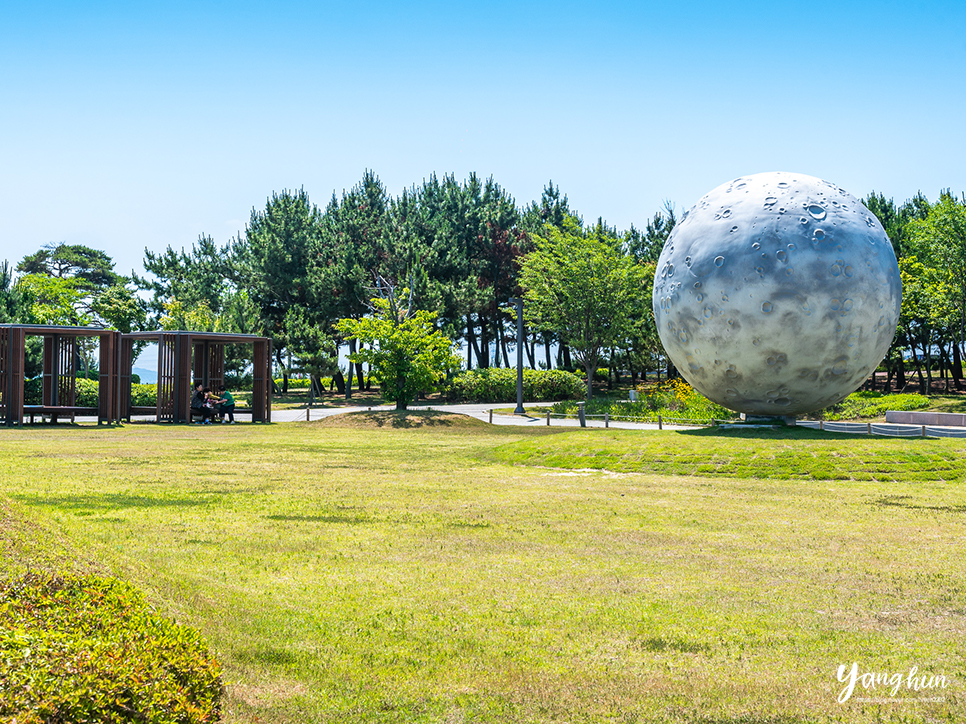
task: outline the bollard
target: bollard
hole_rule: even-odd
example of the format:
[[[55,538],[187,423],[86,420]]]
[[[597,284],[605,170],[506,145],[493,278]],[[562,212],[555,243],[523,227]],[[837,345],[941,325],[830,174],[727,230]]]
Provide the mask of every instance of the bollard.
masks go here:
[[[921,435],[924,439],[926,436],[926,426],[924,425],[922,425]]]
[[[578,402],[578,418],[580,427],[586,427],[585,404],[584,402]]]
[[[868,422],[867,425],[867,433],[868,435],[872,435],[872,427],[871,422]]]
[[[825,430],[824,429],[824,420],[820,420],[819,429],[821,431]]]
[[[663,430],[662,417],[661,415],[658,415],[658,426],[659,430]]]
[[[551,414],[549,409],[546,414],[546,422],[547,426],[550,426],[550,418]]]
[[[310,420],[310,409],[308,406],[306,409],[306,422],[309,422]]]
[[[605,428],[609,428],[609,412],[605,412],[604,418],[605,424]]]
[[[489,411],[489,423],[492,424],[493,422],[493,411],[491,408]]]

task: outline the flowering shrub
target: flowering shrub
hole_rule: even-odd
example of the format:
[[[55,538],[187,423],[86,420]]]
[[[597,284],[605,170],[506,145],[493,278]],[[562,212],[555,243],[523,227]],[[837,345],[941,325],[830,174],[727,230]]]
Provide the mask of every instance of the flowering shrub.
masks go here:
[[[683,380],[670,380],[655,386],[638,386],[639,402],[624,401],[592,400],[586,404],[585,410],[588,415],[602,415],[607,412],[614,419],[648,422],[656,422],[658,417],[709,423],[716,419],[731,419],[737,414],[713,402],[696,391]],[[552,408],[555,413],[576,416],[577,406],[573,403],[559,403]]]

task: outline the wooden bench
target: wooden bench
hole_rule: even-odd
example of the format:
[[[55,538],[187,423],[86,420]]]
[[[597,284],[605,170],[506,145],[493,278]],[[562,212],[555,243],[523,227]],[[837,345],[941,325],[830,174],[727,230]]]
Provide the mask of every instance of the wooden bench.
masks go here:
[[[149,416],[157,416],[157,406],[131,406],[129,409],[130,416],[140,415]],[[252,414],[254,409],[250,407],[236,407],[233,413]],[[196,416],[192,409],[192,417]]]
[[[50,415],[53,421],[56,421],[59,416],[69,416],[72,420],[76,416],[98,416],[99,410],[95,407],[67,406],[25,405],[24,406],[24,415],[28,415],[32,424],[36,415]]]

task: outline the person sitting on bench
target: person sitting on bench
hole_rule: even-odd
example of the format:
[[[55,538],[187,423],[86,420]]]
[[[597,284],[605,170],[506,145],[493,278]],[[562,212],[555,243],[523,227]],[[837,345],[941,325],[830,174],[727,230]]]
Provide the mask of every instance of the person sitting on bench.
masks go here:
[[[214,410],[208,405],[207,396],[204,390],[202,382],[195,385],[195,391],[191,400],[191,417],[198,416],[202,417],[202,424],[210,424],[211,420],[214,416]]]
[[[214,401],[216,410],[220,415],[222,423],[226,422],[225,417],[227,414],[229,424],[234,424],[234,416],[235,402],[231,393],[227,391],[223,384],[218,387],[218,394]]]

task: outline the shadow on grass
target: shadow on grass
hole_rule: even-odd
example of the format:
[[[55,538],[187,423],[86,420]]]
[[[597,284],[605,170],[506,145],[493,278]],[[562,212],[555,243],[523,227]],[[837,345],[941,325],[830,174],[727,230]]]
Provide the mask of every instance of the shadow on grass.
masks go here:
[[[881,497],[874,501],[874,504],[881,507],[898,507],[913,510],[942,512],[959,513],[966,513],[966,505],[922,505],[914,502],[912,496],[906,495],[892,495]]]
[[[489,427],[484,423],[469,416],[450,412],[431,410],[394,410],[388,411],[382,410],[351,413],[331,416],[308,424],[330,427],[351,427],[376,429],[447,428],[482,428]]]
[[[13,495],[12,498],[28,506],[54,508],[84,514],[88,514],[134,508],[189,507],[204,506],[216,502],[219,498],[208,495],[200,495],[196,497],[158,498],[120,493],[110,494],[96,495],[69,495],[52,497],[35,495]]]
[[[370,518],[362,514],[346,515],[331,514],[327,515],[287,515],[277,514],[275,515],[264,516],[269,520],[286,522],[313,522],[356,525],[371,522]]]
[[[829,430],[815,430],[809,427],[804,427],[777,425],[773,427],[750,427],[746,429],[734,428],[704,427],[698,430],[672,430],[675,435],[686,435],[690,437],[704,437],[750,439],[767,440],[827,440],[831,438],[855,438],[854,434],[843,432],[833,432]],[[885,440],[919,440],[923,438],[903,438],[889,437],[885,435],[874,435],[868,439]]]
[[[670,651],[688,653],[701,653],[710,650],[710,646],[676,638],[652,637],[644,640],[640,642],[641,648],[646,651],[653,652],[661,652]]]
[[[710,718],[695,719],[693,724],[810,724],[814,722],[825,721],[825,719],[808,717],[809,716],[777,715],[773,716],[767,715],[746,714],[734,717]]]

